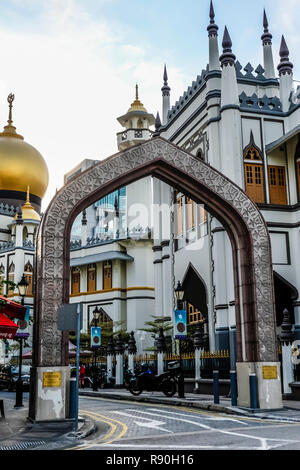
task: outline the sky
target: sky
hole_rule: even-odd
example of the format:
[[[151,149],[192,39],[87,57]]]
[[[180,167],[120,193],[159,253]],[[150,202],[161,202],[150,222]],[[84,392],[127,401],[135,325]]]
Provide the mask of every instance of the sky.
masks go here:
[[[27,141],[40,151],[48,166],[50,178],[49,185],[42,207],[44,211],[55,193],[63,184],[63,175],[86,158],[101,160],[117,152],[116,133],[122,130],[116,118],[126,113],[135,97],[135,84],[139,83],[139,98],[150,113],[161,112],[161,93],[163,69],[167,63],[172,106],[208,63],[208,38],[206,29],[209,22],[209,0],[0,0],[0,128],[5,125],[8,118],[7,95],[13,91],[15,95],[13,114],[14,124]],[[300,0],[253,0],[249,1],[229,0],[214,0],[215,20],[219,27],[220,51],[224,26],[227,25],[233,44],[233,52],[244,67],[249,62],[255,67],[262,62],[262,47],[261,43],[263,8],[266,8],[270,31],[273,35],[273,49],[275,65],[279,64],[279,45],[283,33],[290,50],[290,58],[294,65],[294,78],[300,80],[300,34],[298,24],[300,13]]]

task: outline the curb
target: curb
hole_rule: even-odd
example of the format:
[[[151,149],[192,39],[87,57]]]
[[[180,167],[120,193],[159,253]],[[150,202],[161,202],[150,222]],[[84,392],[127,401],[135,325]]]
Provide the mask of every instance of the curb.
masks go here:
[[[79,395],[84,396],[97,397],[115,400],[150,403],[165,404],[172,406],[182,406],[223,413],[231,415],[239,415],[245,417],[251,417],[263,420],[267,419],[270,420],[285,422],[291,422],[300,423],[300,417],[298,418],[279,416],[268,414],[263,411],[259,412],[256,410],[250,411],[242,408],[222,405],[212,403],[190,402],[183,401],[179,399],[174,399],[171,401],[168,399],[153,397],[135,397],[131,395],[126,396],[115,393],[110,394],[98,392],[80,392]]]

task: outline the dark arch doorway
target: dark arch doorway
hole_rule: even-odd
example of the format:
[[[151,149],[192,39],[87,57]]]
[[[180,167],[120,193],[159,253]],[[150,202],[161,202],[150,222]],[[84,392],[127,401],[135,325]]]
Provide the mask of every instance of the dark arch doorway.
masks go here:
[[[191,304],[200,312],[206,321],[208,313],[207,298],[207,293],[205,284],[201,277],[192,264],[190,263],[182,282],[185,294],[184,300]]]
[[[290,283],[284,278],[276,272],[274,270],[274,287],[275,295],[276,317],[276,323],[278,328],[282,325],[283,317],[283,312],[286,308],[290,312],[291,318],[292,323],[295,324],[294,307],[294,302],[298,299],[299,295],[298,290]]]
[[[209,165],[160,137],[156,137],[147,142],[127,150],[101,161],[72,180],[55,195],[43,217],[38,236],[37,261],[37,294],[35,300],[35,311],[39,313],[34,328],[34,367],[41,369],[68,365],[67,336],[57,330],[57,310],[60,304],[68,302],[69,296],[69,261],[70,233],[73,222],[78,214],[91,204],[115,190],[150,175],[159,179],[176,188],[196,202],[203,203],[208,211],[219,219],[227,232],[231,242],[233,255],[237,336],[237,355],[241,370],[246,373],[249,363],[261,370],[261,364],[266,362],[274,364],[278,364],[274,308],[273,281],[270,241],[267,226],[257,207],[241,189],[226,177]],[[263,390],[269,380],[258,384],[261,391],[262,407],[264,403]],[[272,386],[279,387],[278,383],[273,381]]]

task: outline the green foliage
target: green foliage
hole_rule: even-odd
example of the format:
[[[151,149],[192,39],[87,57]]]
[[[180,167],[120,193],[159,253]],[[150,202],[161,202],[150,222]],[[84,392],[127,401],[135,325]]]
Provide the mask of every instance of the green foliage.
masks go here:
[[[156,336],[159,332],[162,327],[164,333],[168,332],[173,329],[173,324],[171,320],[171,317],[150,315],[153,319],[153,321],[149,321],[145,322],[145,325],[149,326],[149,328],[142,328],[138,330],[140,331],[144,331],[150,333],[151,333],[151,337],[155,339]]]
[[[165,336],[169,336],[167,333],[171,331],[173,328],[173,323],[171,317],[163,316],[158,316],[152,315],[150,316],[154,319],[149,321],[145,322],[145,327],[140,329],[139,330],[139,331],[143,331],[149,333],[151,333],[151,337],[155,340],[161,329],[162,328]],[[158,351],[156,346],[151,346],[153,347],[146,348],[145,351],[150,352],[154,352]],[[167,348],[168,350],[168,345],[167,344]],[[171,346],[170,342],[169,346]]]

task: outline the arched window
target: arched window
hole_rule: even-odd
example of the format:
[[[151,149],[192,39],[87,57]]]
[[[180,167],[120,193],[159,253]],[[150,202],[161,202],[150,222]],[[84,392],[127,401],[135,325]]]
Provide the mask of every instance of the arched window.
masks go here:
[[[191,230],[195,228],[195,219],[194,208],[194,204],[193,200],[187,197],[186,198],[187,216],[187,230]]]
[[[14,282],[15,265],[12,261],[8,269],[8,281]],[[14,294],[14,289],[12,286],[11,289],[8,285],[8,294],[7,292],[8,297],[13,296]]]
[[[25,264],[24,275],[26,280],[28,284],[26,295],[32,295],[33,293],[33,268],[30,262],[28,261],[26,265]]]
[[[256,203],[265,203],[264,180],[264,171],[263,160],[260,151],[254,142],[253,134],[251,131],[250,141],[249,145],[244,149],[244,163],[245,185],[245,191],[250,198]]]
[[[108,290],[112,288],[112,263],[109,261],[108,261],[104,263],[103,268],[103,290]]]
[[[80,293],[80,269],[77,267],[73,267],[71,273],[71,292],[72,294],[76,294]]]
[[[23,239],[24,241],[27,240],[28,236],[28,230],[26,226],[23,228]]]
[[[204,161],[204,154],[202,150],[203,149],[199,149],[196,154],[196,157],[203,161]]]
[[[88,282],[87,289],[88,292],[95,292],[96,290],[96,264],[89,264],[87,270],[87,278]]]

